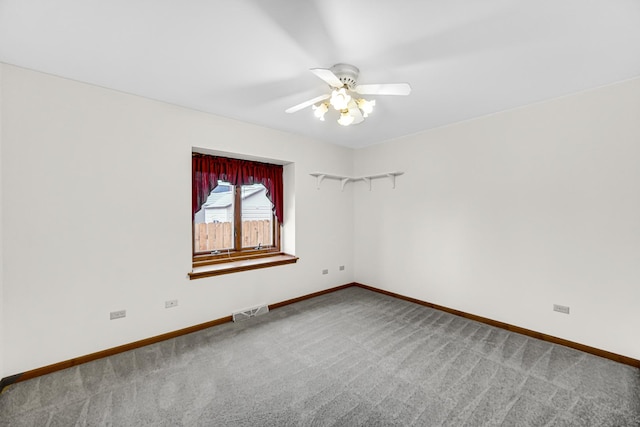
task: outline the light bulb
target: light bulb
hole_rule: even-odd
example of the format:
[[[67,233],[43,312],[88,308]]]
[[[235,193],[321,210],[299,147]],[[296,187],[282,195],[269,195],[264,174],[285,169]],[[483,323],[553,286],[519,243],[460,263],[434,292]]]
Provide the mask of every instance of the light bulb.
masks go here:
[[[313,104],[312,108],[314,111],[314,115],[322,121],[326,120],[325,119],[324,116],[328,110],[328,105],[327,103],[323,103],[317,106]]]
[[[345,88],[338,89],[334,89],[331,96],[330,103],[335,109],[340,111],[347,108],[348,104],[351,100],[351,96],[346,92]]]
[[[363,117],[368,117],[368,115],[372,112],[376,102],[375,100],[368,101],[364,99],[358,99],[356,100],[358,107],[362,110],[363,114]]]
[[[354,120],[354,118],[351,114],[350,115],[348,110],[341,110],[341,115],[337,122],[341,125],[343,126],[347,126],[351,124]]]

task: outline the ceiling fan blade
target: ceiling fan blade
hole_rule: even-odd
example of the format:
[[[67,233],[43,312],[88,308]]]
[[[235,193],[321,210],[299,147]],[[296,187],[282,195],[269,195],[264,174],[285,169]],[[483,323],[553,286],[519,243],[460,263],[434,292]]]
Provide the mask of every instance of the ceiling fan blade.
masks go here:
[[[331,86],[335,88],[340,88],[344,86],[343,82],[329,69],[315,68],[310,70],[311,72]]]
[[[325,100],[331,97],[331,95],[329,94],[326,94],[319,96],[304,102],[296,105],[285,110],[286,113],[293,113],[312,105]]]
[[[355,90],[358,94],[365,95],[409,95],[411,91],[411,86],[407,83],[396,83],[394,84],[372,84],[360,85],[356,86]]]
[[[361,111],[358,107],[355,101],[353,99],[348,103],[349,114],[354,117],[354,122],[353,120],[352,124],[357,124],[365,120],[364,119],[364,118]]]

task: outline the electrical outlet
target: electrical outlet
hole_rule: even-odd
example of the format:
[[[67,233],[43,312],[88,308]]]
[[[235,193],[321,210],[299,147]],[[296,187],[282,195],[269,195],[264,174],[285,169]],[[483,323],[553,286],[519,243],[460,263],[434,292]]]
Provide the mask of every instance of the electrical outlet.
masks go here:
[[[170,308],[177,307],[178,305],[178,301],[177,299],[175,300],[171,300],[165,301],[165,308]]]
[[[323,269],[322,272],[323,275],[329,274],[328,273],[329,270],[327,269]]]
[[[345,267],[346,266],[343,265],[339,266],[339,270],[342,271],[346,270],[345,269]]]
[[[110,320],[112,320],[126,317],[126,310],[122,310],[118,311],[110,312]]]
[[[564,306],[555,304],[553,306],[553,310],[564,314],[570,314],[570,309],[568,306]]]

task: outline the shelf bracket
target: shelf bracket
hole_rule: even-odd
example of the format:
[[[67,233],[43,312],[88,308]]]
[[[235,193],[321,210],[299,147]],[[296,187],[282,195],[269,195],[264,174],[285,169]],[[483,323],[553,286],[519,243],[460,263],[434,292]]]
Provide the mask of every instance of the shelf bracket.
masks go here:
[[[368,186],[369,191],[371,191],[371,178],[369,177],[364,177],[362,178]]]
[[[344,191],[344,188],[347,183],[352,179],[348,178],[342,178],[341,181],[341,191]]]
[[[326,176],[327,175],[322,174],[318,174],[317,176],[316,174],[317,188],[319,191],[322,182]]]
[[[388,174],[386,175],[390,178],[392,186],[392,189],[395,189],[396,183],[396,174]]]

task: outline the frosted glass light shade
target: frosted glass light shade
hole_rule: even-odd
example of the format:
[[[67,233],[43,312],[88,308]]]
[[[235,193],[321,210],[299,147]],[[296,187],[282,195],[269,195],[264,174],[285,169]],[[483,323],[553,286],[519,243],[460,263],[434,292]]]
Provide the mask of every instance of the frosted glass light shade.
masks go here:
[[[339,89],[334,89],[331,96],[330,100],[330,104],[337,110],[341,111],[347,108],[348,104],[351,100],[351,96],[346,92],[345,88],[341,88]]]
[[[338,123],[343,126],[347,126],[351,124],[354,120],[354,116],[350,115],[348,110],[343,110],[339,119],[338,118]]]

